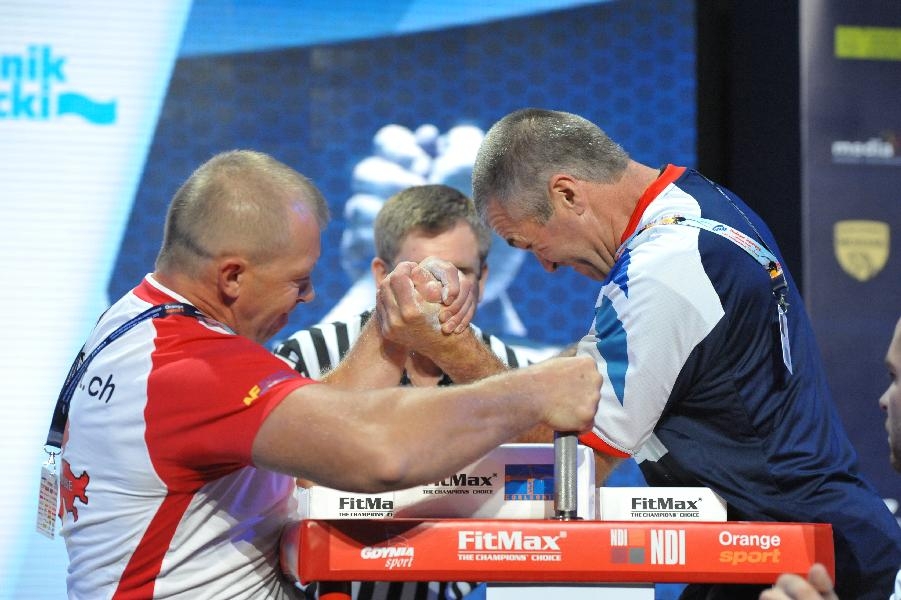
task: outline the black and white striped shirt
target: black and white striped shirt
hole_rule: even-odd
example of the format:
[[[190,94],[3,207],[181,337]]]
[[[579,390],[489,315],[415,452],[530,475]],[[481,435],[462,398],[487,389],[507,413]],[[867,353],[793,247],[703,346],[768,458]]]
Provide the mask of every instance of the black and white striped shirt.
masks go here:
[[[349,321],[338,321],[314,326],[308,329],[298,331],[277,345],[274,352],[288,362],[300,373],[313,379],[319,379],[336,366],[359,337],[364,325],[372,315],[371,311],[358,315]],[[477,583],[457,582],[352,582],[352,599],[357,600],[457,600],[463,598],[474,589]],[[532,363],[524,351],[508,345],[495,336],[482,332],[478,327],[471,325],[474,332],[501,360],[506,366],[514,368]],[[437,385],[452,385],[452,381],[445,375]],[[315,597],[315,584],[305,590],[309,597]],[[405,372],[398,385],[410,385]]]
[[[372,314],[370,310],[350,320],[319,324],[307,329],[298,331],[283,341],[275,348],[274,352],[289,362],[298,372],[312,379],[319,379],[336,366],[347,353],[353,343],[359,338],[361,331]],[[524,350],[508,345],[495,336],[483,332],[476,326],[470,325],[474,332],[501,360],[507,366],[513,368],[527,365],[532,362]],[[445,377],[441,384],[446,385],[452,383]],[[407,384],[406,374],[399,384]]]

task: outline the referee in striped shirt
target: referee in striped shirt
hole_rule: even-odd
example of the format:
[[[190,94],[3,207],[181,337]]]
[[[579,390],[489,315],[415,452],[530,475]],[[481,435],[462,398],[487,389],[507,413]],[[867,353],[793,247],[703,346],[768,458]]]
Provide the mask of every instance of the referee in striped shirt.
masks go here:
[[[379,212],[374,225],[376,255],[371,264],[371,272],[378,283],[401,261],[420,262],[431,255],[453,263],[464,278],[469,278],[480,298],[483,294],[487,276],[487,257],[491,241],[491,233],[481,222],[470,199],[459,191],[446,185],[435,184],[410,187],[389,198]],[[343,358],[359,336],[364,325],[371,315],[371,310],[348,320],[322,324],[295,333],[276,347],[275,353],[291,363],[297,371],[313,379],[320,379]],[[353,582],[352,590],[354,600],[427,600],[463,598],[477,584],[461,582]],[[398,384],[424,387],[454,384],[426,355],[410,353],[406,360],[405,370]],[[474,335],[480,338],[491,351],[500,368],[526,366],[529,362],[522,352],[471,325]],[[549,441],[537,432],[532,436],[515,441]],[[314,585],[306,590],[311,597],[314,593]]]

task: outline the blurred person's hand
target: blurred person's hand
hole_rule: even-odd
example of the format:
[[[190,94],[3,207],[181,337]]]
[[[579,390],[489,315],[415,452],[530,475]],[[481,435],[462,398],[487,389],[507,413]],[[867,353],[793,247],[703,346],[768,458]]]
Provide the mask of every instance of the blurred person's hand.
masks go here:
[[[795,574],[787,573],[780,575],[773,587],[761,593],[758,600],[839,600],[833,589],[833,583],[828,573],[822,564],[817,563],[812,566],[808,573],[807,579]]]

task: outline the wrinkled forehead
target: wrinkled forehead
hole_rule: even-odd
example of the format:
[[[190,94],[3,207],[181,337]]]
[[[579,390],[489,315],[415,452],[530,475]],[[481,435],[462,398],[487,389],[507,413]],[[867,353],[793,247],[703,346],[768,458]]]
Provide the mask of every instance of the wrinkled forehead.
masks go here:
[[[511,214],[508,207],[500,202],[495,200],[491,200],[486,203],[485,220],[489,227],[499,233],[499,227],[510,227],[515,224],[515,220]]]

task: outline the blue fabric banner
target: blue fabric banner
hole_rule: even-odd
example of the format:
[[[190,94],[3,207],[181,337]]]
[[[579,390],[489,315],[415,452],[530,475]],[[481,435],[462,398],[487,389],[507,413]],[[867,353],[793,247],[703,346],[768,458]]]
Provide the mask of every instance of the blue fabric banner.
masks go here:
[[[852,0],[801,3],[801,66],[802,168],[805,298],[824,358],[832,391],[850,436],[859,453],[862,470],[886,498],[901,497],[901,475],[892,472],[884,425],[885,417],[876,402],[888,384],[884,359],[895,324],[901,314],[901,113],[901,11],[896,3]]]

